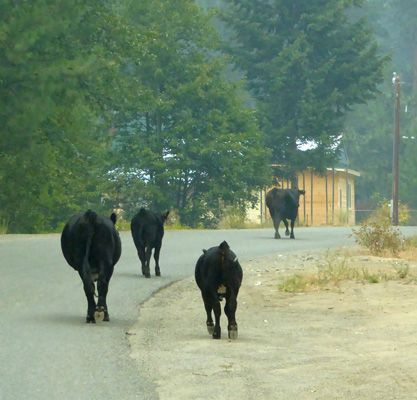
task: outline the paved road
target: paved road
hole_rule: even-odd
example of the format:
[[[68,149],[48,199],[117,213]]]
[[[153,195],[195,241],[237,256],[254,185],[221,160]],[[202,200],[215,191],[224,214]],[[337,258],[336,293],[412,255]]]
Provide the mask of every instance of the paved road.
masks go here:
[[[122,232],[122,257],[117,265],[110,286],[108,301],[111,323],[85,324],[86,302],[79,276],[65,262],[60,250],[60,235],[2,235],[0,239],[0,400],[73,400],[108,400],[157,399],[153,383],[144,379],[131,358],[126,333],[138,316],[141,303],[162,287],[192,274],[201,249],[217,245],[225,239],[238,255],[243,267],[246,260],[267,254],[335,247],[353,244],[353,239],[348,237],[351,232],[350,228],[295,228],[296,240],[273,240],[273,230],[166,231],[160,259],[162,278],[145,279],[140,274],[139,262],[129,232]],[[416,233],[415,228],[405,232]]]

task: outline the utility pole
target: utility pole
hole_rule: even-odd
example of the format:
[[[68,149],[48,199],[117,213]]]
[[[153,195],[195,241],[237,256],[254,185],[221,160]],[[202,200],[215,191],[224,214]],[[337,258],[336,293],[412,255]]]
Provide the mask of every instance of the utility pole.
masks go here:
[[[399,222],[398,204],[399,192],[398,188],[399,184],[399,155],[400,133],[400,76],[398,76],[394,73],[393,83],[395,83],[395,126],[394,143],[393,166],[393,218],[393,225],[397,226]]]

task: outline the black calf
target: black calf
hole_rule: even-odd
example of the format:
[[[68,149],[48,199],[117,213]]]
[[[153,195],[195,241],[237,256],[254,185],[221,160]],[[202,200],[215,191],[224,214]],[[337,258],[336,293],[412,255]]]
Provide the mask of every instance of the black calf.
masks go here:
[[[243,275],[243,272],[235,254],[231,251],[229,246],[225,240],[217,247],[213,247],[207,250],[203,250],[204,254],[198,259],[195,270],[195,276],[196,282],[201,291],[207,315],[207,320],[206,322],[209,334],[215,339],[221,339],[220,317],[221,313],[220,301],[225,297],[226,303],[224,310],[228,318],[228,335],[230,339],[237,339],[238,333],[238,327],[235,316],[237,305],[237,298]],[[211,313],[213,309],[215,317],[215,323],[214,325]]]
[[[131,231],[134,242],[137,249],[138,255],[142,265],[142,273],[146,278],[150,278],[150,260],[153,247],[154,249],[155,269],[155,276],[161,276],[159,264],[159,257],[162,244],[162,239],[164,235],[164,222],[168,219],[169,211],[161,215],[141,208],[139,212],[134,216],[131,222]]]

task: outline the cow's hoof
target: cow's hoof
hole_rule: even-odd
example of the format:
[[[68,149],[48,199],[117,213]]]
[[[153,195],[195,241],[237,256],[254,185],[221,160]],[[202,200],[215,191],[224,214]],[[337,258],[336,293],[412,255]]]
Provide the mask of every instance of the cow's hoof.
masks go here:
[[[95,311],[94,316],[95,321],[100,322],[102,322],[105,318],[106,311],[105,311],[104,307],[100,306],[101,307],[97,307]]]
[[[280,239],[281,238],[280,235],[275,235],[274,239],[275,238],[276,239]]]
[[[285,232],[285,236],[289,236],[290,234],[289,230],[286,230]]]
[[[214,331],[214,324],[207,324],[207,329],[209,334],[212,335],[213,335]]]
[[[221,339],[221,330],[219,326],[215,326],[215,328],[212,336],[214,340],[215,339]]]
[[[94,317],[87,316],[86,319],[86,323],[96,323],[96,321]]]
[[[148,274],[144,274],[145,278],[151,278],[151,277],[150,273],[146,273]]]
[[[156,272],[155,276],[160,277],[161,277],[161,273],[160,272]]]
[[[238,336],[238,330],[237,326],[235,326],[231,328],[228,332],[229,339],[234,340],[236,340]]]

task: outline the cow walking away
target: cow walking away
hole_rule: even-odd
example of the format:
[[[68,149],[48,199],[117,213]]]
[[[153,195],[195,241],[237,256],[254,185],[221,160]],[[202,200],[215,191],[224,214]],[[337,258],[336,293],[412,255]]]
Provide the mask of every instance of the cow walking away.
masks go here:
[[[237,298],[241,284],[243,275],[242,269],[235,254],[230,248],[225,240],[217,247],[213,247],[207,250],[203,250],[203,254],[198,259],[195,270],[195,279],[198,286],[200,288],[207,316],[206,324],[209,333],[215,339],[221,339],[221,330],[220,323],[221,309],[220,302],[224,297],[226,301],[224,309],[228,319],[228,335],[230,339],[237,339],[238,333],[238,326],[235,317],[237,306]],[[213,324],[212,313],[212,309],[215,317],[215,324]]]
[[[155,276],[161,276],[159,261],[159,257],[162,244],[162,240],[164,235],[164,222],[168,219],[169,211],[163,214],[155,213],[141,208],[139,212],[134,216],[131,222],[131,232],[142,266],[142,273],[146,278],[150,278],[150,261],[152,253],[152,249],[154,249],[155,271]]]
[[[78,272],[83,283],[84,289],[88,304],[86,323],[93,323],[101,320],[110,321],[106,299],[110,280],[112,276],[115,264],[118,262],[121,254],[121,243],[119,235],[115,227],[117,217],[113,212],[109,218],[99,215],[93,211],[89,210],[84,214],[73,216],[64,227],[61,238],[61,246],[63,254],[68,264]],[[97,282],[98,298],[97,305],[95,301],[95,282]]]
[[[305,191],[297,189],[283,189],[273,188],[266,194],[266,204],[269,209],[274,224],[275,232],[275,239],[280,239],[279,228],[280,222],[283,221],[286,228],[285,234],[286,236],[290,235],[291,240],[295,238],[294,233],[294,226],[298,213],[300,195],[305,195]],[[291,221],[291,233],[289,232],[287,219]]]

